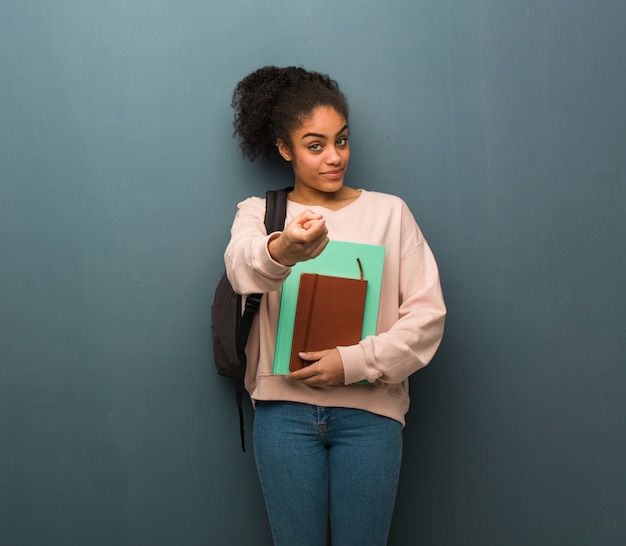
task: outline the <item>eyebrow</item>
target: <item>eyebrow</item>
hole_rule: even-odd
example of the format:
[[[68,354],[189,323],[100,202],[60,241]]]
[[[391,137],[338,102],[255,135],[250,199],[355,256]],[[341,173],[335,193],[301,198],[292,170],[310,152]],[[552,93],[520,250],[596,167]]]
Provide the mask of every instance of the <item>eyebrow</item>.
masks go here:
[[[307,133],[302,136],[301,140],[306,138],[309,137],[313,137],[322,139],[326,138],[326,136],[322,134],[316,133],[310,132],[312,133]],[[348,125],[346,124],[337,134],[336,136],[338,136],[347,130],[348,130]]]

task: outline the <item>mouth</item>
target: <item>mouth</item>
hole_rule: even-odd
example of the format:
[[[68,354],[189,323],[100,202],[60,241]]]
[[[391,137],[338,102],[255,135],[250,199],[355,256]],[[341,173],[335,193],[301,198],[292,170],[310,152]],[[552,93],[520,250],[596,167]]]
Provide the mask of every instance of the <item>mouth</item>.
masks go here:
[[[326,171],[321,173],[322,175],[323,176],[332,179],[336,179],[341,178],[344,174],[345,169],[335,169],[337,170]]]

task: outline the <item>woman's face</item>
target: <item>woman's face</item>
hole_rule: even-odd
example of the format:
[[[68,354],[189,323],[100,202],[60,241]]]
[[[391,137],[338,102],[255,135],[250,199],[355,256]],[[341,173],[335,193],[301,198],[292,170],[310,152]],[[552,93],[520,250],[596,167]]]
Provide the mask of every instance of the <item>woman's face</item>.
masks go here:
[[[342,188],[350,156],[350,150],[348,140],[348,128],[346,119],[332,107],[317,107],[300,127],[290,134],[291,142],[291,148],[279,138],[277,146],[282,157],[291,163],[295,176],[295,185],[298,190],[314,194],[319,192],[328,193],[336,192]]]

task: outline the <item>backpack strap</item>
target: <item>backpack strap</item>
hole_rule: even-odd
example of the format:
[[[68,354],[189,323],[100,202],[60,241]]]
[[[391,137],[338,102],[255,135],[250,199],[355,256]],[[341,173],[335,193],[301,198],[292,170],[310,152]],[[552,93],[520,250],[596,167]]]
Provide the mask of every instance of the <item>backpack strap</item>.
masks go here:
[[[266,201],[265,224],[267,233],[269,234],[276,231],[282,231],[285,223],[287,202],[287,194],[293,190],[292,186],[281,190],[271,190],[266,192]]]
[[[237,332],[236,341],[236,346],[239,362],[239,366],[237,370],[237,376],[235,380],[235,396],[239,414],[240,434],[242,450],[245,453],[245,435],[243,405],[243,396],[245,388],[245,373],[247,365],[247,359],[245,349],[254,317],[259,310],[262,294],[251,294],[246,297],[244,313],[241,318]],[[241,301],[241,295],[238,300]]]
[[[251,294],[246,297],[245,307],[237,333],[237,349],[240,365],[240,376],[236,381],[236,399],[239,411],[240,431],[242,449],[245,453],[245,437],[243,407],[244,379],[247,362],[246,358],[245,349],[254,317],[259,310],[262,294]],[[281,190],[270,190],[266,192],[266,208],[264,221],[267,234],[277,231],[282,231],[285,223],[287,202],[287,195],[293,188],[289,187]]]

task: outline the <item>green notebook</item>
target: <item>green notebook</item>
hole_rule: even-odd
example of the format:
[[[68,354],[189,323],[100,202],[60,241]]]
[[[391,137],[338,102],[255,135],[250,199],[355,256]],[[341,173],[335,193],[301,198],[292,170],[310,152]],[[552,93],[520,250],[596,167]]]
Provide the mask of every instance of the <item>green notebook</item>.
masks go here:
[[[331,240],[322,253],[317,258],[296,264],[283,284],[273,367],[273,373],[282,375],[288,374],[300,278],[301,273],[310,273],[358,279],[360,275],[357,259],[362,263],[364,279],[368,280],[362,332],[362,339],[369,335],[375,335],[378,316],[385,248],[382,246]]]

